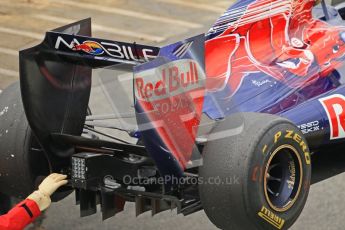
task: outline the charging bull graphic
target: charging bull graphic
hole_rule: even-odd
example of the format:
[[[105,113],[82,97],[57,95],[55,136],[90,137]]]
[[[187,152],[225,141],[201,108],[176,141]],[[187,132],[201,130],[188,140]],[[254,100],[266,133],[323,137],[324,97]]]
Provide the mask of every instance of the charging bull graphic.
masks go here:
[[[73,46],[72,50],[77,51],[82,51],[89,54],[96,55],[102,55],[104,53],[104,49],[103,48],[99,43],[92,41],[86,41],[81,44],[74,44],[74,48]]]
[[[315,0],[257,0],[250,3],[238,17],[239,13],[243,7],[232,8],[219,19],[208,35],[213,34],[206,43],[206,70],[208,78],[207,83],[207,88],[210,93],[220,91],[229,86],[232,96],[240,88],[244,78],[250,74],[261,72],[292,88],[297,88],[309,85],[321,77],[327,76],[331,72],[344,60],[345,50],[345,27],[333,27],[324,22],[312,18],[312,8],[315,4]]]

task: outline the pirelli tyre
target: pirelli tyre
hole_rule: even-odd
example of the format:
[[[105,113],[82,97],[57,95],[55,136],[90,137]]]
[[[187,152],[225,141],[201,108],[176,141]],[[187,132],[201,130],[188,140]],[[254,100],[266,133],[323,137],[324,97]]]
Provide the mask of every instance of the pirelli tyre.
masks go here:
[[[311,169],[311,160],[307,142],[298,128],[288,120],[273,115],[253,113],[239,113],[219,122],[211,134],[203,152],[204,163],[200,170],[200,183],[199,187],[201,200],[205,211],[210,220],[221,229],[246,229],[250,230],[257,229],[287,229],[294,224],[302,211],[306,202],[310,187]]]
[[[34,190],[41,176],[47,176],[50,171],[48,160],[44,152],[36,140],[27,122],[21,99],[20,88],[19,82],[16,82],[4,90],[0,95],[0,181],[1,193],[10,197],[24,198]]]

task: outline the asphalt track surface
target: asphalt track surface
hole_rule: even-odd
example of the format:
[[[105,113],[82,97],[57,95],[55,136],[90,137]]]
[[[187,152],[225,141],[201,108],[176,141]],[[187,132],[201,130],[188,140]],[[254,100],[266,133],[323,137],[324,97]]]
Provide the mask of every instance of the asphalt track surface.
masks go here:
[[[210,1],[204,0],[105,0],[101,1],[83,0],[30,0],[0,0],[0,90],[18,79],[18,50],[38,43],[43,37],[45,31],[79,19],[92,17],[94,25],[94,36],[103,38],[156,45],[168,44],[186,37],[205,32],[227,6],[230,5],[231,1],[217,0]],[[136,218],[133,204],[127,204],[124,212],[102,223],[100,213],[86,218],[79,218],[79,207],[74,205],[74,196],[72,195],[62,201],[52,205],[43,222],[43,228],[50,230],[89,230],[94,229],[105,230],[120,229],[139,230],[157,229],[208,230],[216,229],[208,220],[203,212],[196,213],[188,217],[184,217],[173,212],[164,212],[152,218],[150,213],[146,213]],[[308,201],[302,214],[292,229],[297,230],[340,230],[345,229],[345,173],[345,153],[331,153],[315,157],[313,168],[313,181],[317,182],[312,185]],[[93,100],[93,104],[99,104],[100,98],[96,96]],[[96,83],[94,93],[99,88]]]

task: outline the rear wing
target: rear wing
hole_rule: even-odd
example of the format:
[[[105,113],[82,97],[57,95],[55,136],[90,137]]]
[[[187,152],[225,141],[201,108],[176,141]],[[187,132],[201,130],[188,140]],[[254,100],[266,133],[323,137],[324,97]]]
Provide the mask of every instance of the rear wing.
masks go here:
[[[45,150],[47,152],[60,157],[65,157],[70,155],[70,145],[65,146],[60,143],[57,144],[49,135],[56,133],[79,136],[82,132],[90,96],[92,69],[108,67],[113,66],[131,71],[135,65],[144,63],[155,58],[159,52],[159,48],[151,46],[147,46],[134,43],[126,43],[122,42],[91,38],[91,19],[86,19],[81,21],[47,32],[42,43],[34,47],[20,51],[20,77],[22,98],[26,115],[31,128]]]
[[[72,142],[76,140],[73,136],[80,136],[83,130],[90,96],[92,75],[92,69],[107,68],[107,77],[120,76],[115,72],[120,69],[131,75],[130,79],[133,84],[134,98],[137,124],[143,141],[148,152],[156,163],[162,175],[172,175],[181,176],[192,160],[200,156],[196,142],[203,107],[205,88],[205,38],[204,34],[160,48],[151,46],[91,38],[91,22],[90,18],[47,32],[43,42],[35,47],[20,51],[20,72],[21,90],[25,112],[30,126],[44,149],[52,157],[62,158],[71,156],[74,152],[74,147]],[[117,148],[135,150],[135,146],[126,146],[120,147],[121,143],[117,143]],[[141,147],[137,152],[143,152]]]

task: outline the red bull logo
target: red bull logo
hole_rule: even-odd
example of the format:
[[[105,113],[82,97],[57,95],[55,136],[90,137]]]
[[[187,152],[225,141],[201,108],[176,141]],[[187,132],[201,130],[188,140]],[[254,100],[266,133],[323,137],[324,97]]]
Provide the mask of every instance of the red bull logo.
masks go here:
[[[102,55],[104,53],[104,49],[103,48],[99,43],[92,41],[86,41],[81,44],[75,44],[72,50],[77,51],[82,51],[89,54],[96,55]]]
[[[196,63],[192,60],[182,60],[176,62],[161,66],[156,69],[143,72],[136,76],[135,81],[136,95],[138,99],[146,100],[147,101],[163,99],[175,96],[180,94],[184,92],[188,92],[194,89],[201,87],[200,71],[198,68]]]
[[[135,73],[135,92],[138,103],[150,122],[149,126],[141,125],[141,131],[144,127],[150,129],[151,125],[155,128],[158,137],[163,141],[167,148],[174,156],[182,168],[185,168],[191,157],[197,131],[197,127],[201,119],[205,91],[204,82],[206,77],[203,69],[199,63],[191,59],[181,59]]]

